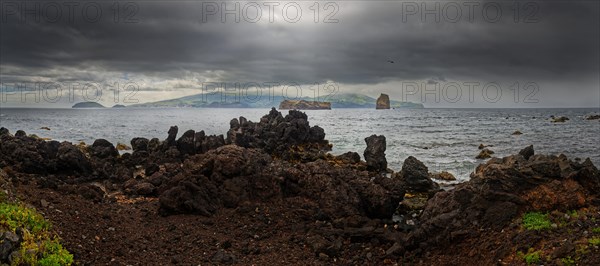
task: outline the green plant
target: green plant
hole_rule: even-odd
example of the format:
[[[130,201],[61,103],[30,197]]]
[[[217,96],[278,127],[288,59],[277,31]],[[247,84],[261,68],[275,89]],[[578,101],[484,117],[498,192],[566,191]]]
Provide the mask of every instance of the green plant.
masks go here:
[[[600,246],[600,238],[598,237],[594,237],[588,240],[589,244],[593,245],[594,246]]]
[[[570,256],[563,258],[561,258],[562,265],[563,264],[565,266],[571,266],[576,265],[576,263],[574,259]]]
[[[574,210],[570,212],[566,212],[570,215],[570,217],[574,219],[578,219],[579,217],[579,215],[577,211],[575,210]]]
[[[57,239],[53,239],[45,242],[43,248],[44,248],[43,257],[38,261],[38,265],[41,266],[66,265],[71,265],[73,262],[73,255],[68,252],[58,241]]]
[[[50,227],[50,223],[45,220],[43,216],[42,216],[33,209],[22,206],[16,204],[0,203],[0,226],[4,226],[13,231],[17,228],[20,227],[24,228],[30,231],[34,234],[44,231],[48,230]]]
[[[588,253],[589,253],[588,246],[589,245],[580,244],[578,246],[577,244],[576,255],[576,260],[578,260],[582,256]]]
[[[4,191],[0,190],[0,202],[4,202],[7,201],[8,196]],[[0,181],[1,182],[2,182],[1,178]],[[1,168],[0,170],[1,172]]]
[[[540,230],[547,229],[551,228],[551,222],[549,219],[547,214],[540,213],[536,212],[530,212],[523,215],[523,224],[526,229],[531,230]]]
[[[48,266],[67,266],[72,265],[74,261],[73,257],[59,242],[58,238],[47,238],[41,241],[35,241],[36,237],[35,237],[26,231],[23,238],[23,242],[18,251],[18,256],[16,256],[11,265],[25,265]]]
[[[592,229],[592,232],[595,233],[600,233],[600,227],[596,227]]]
[[[539,251],[535,251],[532,249],[530,249],[528,253],[524,255],[523,254],[523,258],[528,265],[533,264],[539,263],[541,259],[541,252]]]
[[[19,204],[11,204],[2,202],[0,205],[0,229],[6,230],[17,231],[17,227],[21,229],[23,240],[11,265],[34,265],[47,266],[54,265],[58,266],[69,265],[73,264],[73,255],[68,252],[60,243],[58,239],[50,232],[51,224],[47,221],[35,209],[29,208]]]

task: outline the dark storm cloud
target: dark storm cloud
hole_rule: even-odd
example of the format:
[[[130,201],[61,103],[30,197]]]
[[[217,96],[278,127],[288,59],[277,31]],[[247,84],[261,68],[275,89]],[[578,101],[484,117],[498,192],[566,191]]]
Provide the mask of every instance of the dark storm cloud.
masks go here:
[[[135,15],[128,19],[124,13],[135,11],[119,1],[121,16],[117,22],[114,17],[113,2],[99,2],[103,13],[95,23],[83,17],[81,7],[87,2],[81,2],[71,19],[66,16],[67,9],[60,3],[64,16],[57,22],[49,22],[43,13],[39,23],[30,16],[19,22],[19,7],[15,16],[11,10],[18,1],[2,1],[3,16],[0,39],[2,80],[6,82],[27,80],[33,77],[55,80],[103,80],[105,72],[118,72],[143,75],[159,79],[186,79],[189,73],[214,80],[250,82],[289,81],[304,83],[331,81],[348,84],[372,84],[400,80],[426,79],[436,82],[448,79],[483,79],[576,80],[583,77],[597,77],[599,69],[599,3],[592,1],[558,1],[534,2],[534,7],[519,6],[520,13],[516,23],[511,1],[478,2],[471,19],[466,19],[468,10],[463,2],[451,2],[462,8],[462,18],[457,22],[451,21],[452,9],[445,14],[440,8],[440,23],[431,14],[422,19],[422,2],[375,2],[359,1],[335,2],[339,9],[334,17],[338,23],[322,23],[327,10],[320,6],[319,23],[314,23],[309,2],[301,2],[303,15],[298,23],[290,23],[277,16],[268,24],[265,8],[259,23],[235,22],[231,16],[223,24],[218,15],[210,17],[204,23],[202,2],[145,1],[136,3]],[[498,21],[484,17],[483,5],[501,6],[503,14]],[[437,3],[443,8],[449,1],[426,3],[430,9]],[[407,14],[407,6],[420,8],[415,14]],[[286,2],[279,2],[278,13]],[[494,10],[490,9],[487,14],[492,17]]]

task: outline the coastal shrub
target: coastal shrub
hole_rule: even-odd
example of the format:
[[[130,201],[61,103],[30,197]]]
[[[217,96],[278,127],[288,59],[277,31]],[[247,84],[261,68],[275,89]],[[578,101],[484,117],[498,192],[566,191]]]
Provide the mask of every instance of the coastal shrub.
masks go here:
[[[68,252],[59,242],[57,239],[52,239],[54,240],[44,242],[44,250],[42,258],[38,262],[39,266],[64,265],[71,265],[73,262],[73,255]]]
[[[0,229],[15,232],[20,229],[23,239],[16,255],[10,265],[38,265],[42,266],[57,265],[57,266],[70,265],[73,263],[73,255],[68,252],[60,243],[58,239],[50,232],[51,224],[40,214],[35,209],[26,207],[22,205],[3,202],[0,202]]]
[[[30,231],[31,233],[36,234],[49,229],[51,224],[45,220],[43,216],[42,216],[33,209],[14,204],[0,203],[0,225],[6,227],[12,231],[16,231],[16,228],[21,227]]]
[[[600,238],[598,237],[594,237],[588,240],[589,244],[593,245],[594,246],[600,246]]]
[[[551,228],[551,222],[549,219],[547,214],[540,213],[536,212],[528,212],[530,213],[526,213],[523,217],[523,225],[526,229],[531,230],[542,230]]]

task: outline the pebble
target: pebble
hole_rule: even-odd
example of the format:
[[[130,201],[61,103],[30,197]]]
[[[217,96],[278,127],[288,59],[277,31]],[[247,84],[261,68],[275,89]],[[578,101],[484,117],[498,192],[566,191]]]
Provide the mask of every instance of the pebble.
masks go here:
[[[329,256],[327,254],[323,253],[319,253],[319,258],[322,260],[328,260],[329,258]]]
[[[19,236],[16,234],[10,231],[8,231],[4,233],[3,238],[10,241],[10,242],[17,243],[19,242]]]
[[[401,245],[398,243],[394,243],[394,245],[393,245],[388,249],[387,249],[385,253],[386,255],[390,255],[401,250]]]
[[[40,203],[43,208],[47,208],[49,205],[49,204],[46,200],[42,199],[41,198]]]

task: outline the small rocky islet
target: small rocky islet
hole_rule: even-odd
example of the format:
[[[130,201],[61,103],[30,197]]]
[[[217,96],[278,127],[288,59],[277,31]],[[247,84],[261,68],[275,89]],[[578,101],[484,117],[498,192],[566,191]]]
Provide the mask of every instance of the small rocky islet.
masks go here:
[[[385,136],[366,136],[367,147],[363,154],[364,162],[356,151],[336,156],[329,153],[332,146],[326,139],[324,129],[309,124],[306,114],[292,109],[286,116],[273,109],[256,123],[241,117],[232,119],[226,135],[207,135],[202,131],[187,130],[180,135],[177,126],[169,128],[166,140],[135,138],[131,140],[131,153],[120,154],[112,143],[99,138],[91,145],[75,145],[69,142],[45,141],[18,130],[13,136],[6,128],[0,129],[0,175],[5,192],[35,207],[52,222],[65,247],[79,264],[144,265],[167,264],[271,264],[434,265],[441,264],[464,265],[524,265],[531,262],[548,265],[599,265],[598,242],[600,238],[600,171],[587,159],[582,162],[569,160],[566,156],[536,155],[532,146],[526,147],[518,154],[500,158],[493,157],[478,166],[468,181],[448,188],[432,180],[452,180],[448,173],[430,173],[428,167],[410,155],[398,172],[387,168]],[[529,217],[538,213],[549,225],[541,229],[528,229]],[[1,263],[10,263],[8,255]]]

